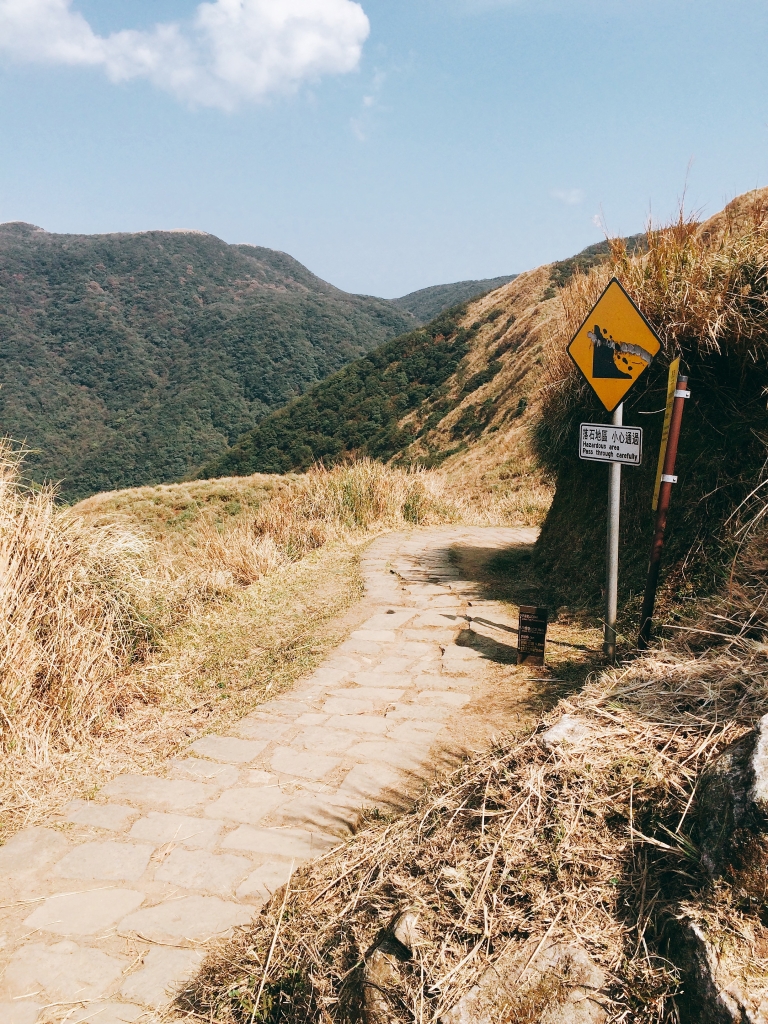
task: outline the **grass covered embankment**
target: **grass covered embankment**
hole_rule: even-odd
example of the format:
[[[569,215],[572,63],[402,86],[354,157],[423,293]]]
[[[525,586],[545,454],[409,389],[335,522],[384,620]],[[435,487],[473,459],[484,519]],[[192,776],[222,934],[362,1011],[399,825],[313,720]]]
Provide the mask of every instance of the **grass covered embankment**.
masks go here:
[[[768,191],[739,198],[717,217],[701,225],[682,216],[672,226],[647,232],[648,253],[631,255],[621,241],[614,243],[610,259],[586,275],[575,275],[562,291],[563,313],[547,344],[541,411],[532,430],[535,455],[556,484],[556,496],[544,525],[538,551],[539,564],[558,578],[563,603],[599,608],[602,599],[608,475],[604,466],[581,462],[578,457],[578,426],[582,420],[606,422],[609,418],[566,354],[567,344],[612,276],[620,279],[663,341],[661,352],[624,403],[624,423],[644,427],[644,466],[625,470],[622,481],[620,591],[625,629],[630,643],[641,603],[653,526],[651,507],[670,360],[681,357],[681,371],[689,376],[692,397],[685,406],[678,458],[679,482],[674,491],[664,551],[665,581],[661,612],[720,589],[727,579],[729,558],[738,543],[733,512],[757,484],[767,455],[766,392],[768,385]]]
[[[465,511],[434,474],[396,471],[370,461],[286,478],[261,476],[139,489],[97,496],[71,509],[58,505],[52,490],[27,489],[20,481],[18,459],[6,447],[0,454],[0,559],[3,565],[0,664],[0,746],[3,754],[2,828],[5,833],[38,818],[66,796],[92,789],[120,771],[144,769],[167,757],[204,730],[237,717],[311,668],[339,637],[331,624],[362,592],[356,566],[358,546],[380,531],[404,525],[454,521]]]

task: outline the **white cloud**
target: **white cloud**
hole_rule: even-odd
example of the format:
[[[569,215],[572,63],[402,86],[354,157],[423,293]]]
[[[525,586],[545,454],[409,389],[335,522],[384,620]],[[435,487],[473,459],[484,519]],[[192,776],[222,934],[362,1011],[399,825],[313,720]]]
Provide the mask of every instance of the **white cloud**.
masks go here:
[[[584,201],[585,195],[584,190],[577,188],[570,189],[555,189],[550,193],[552,197],[562,202],[567,205],[577,205]]]
[[[182,100],[201,105],[231,109],[243,101],[259,101],[270,93],[294,90],[302,81],[328,74],[349,72],[357,67],[370,26],[361,5],[353,0],[216,0],[199,4],[191,24],[184,26],[178,23],[158,24],[150,31],[121,30],[104,37],[96,34],[83,16],[72,8],[72,0],[0,0],[0,49],[21,61],[101,68],[115,82],[144,78]]]

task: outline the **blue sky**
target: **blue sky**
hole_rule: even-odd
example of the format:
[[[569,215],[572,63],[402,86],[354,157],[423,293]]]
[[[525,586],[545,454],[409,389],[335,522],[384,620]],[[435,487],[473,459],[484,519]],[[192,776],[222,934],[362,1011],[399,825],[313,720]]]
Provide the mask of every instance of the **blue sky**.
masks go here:
[[[516,272],[571,254],[602,237],[601,216],[612,234],[640,231],[650,211],[662,220],[672,213],[687,181],[687,205],[707,215],[740,192],[768,183],[768,4],[763,0],[353,0],[215,0],[203,5],[184,0],[0,0],[0,220],[27,220],[53,231],[98,232],[184,227],[205,229],[231,242],[248,242],[285,250],[326,279],[345,289],[392,297],[430,284]]]

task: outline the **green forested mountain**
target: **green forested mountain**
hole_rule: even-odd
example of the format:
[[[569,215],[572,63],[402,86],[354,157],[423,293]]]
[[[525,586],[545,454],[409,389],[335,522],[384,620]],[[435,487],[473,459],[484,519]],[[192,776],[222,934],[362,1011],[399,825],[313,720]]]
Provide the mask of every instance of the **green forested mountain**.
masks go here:
[[[510,275],[489,279],[460,281],[454,283],[427,287],[392,300],[399,308],[414,315],[419,322],[425,323],[440,315],[444,311],[461,303],[465,303],[478,296],[498,288],[514,279],[518,275]]]
[[[199,473],[200,478],[305,469],[320,459],[330,462],[349,451],[386,460],[409,445],[416,434],[398,422],[409,412],[429,404],[439,421],[455,400],[443,396],[441,390],[469,351],[469,343],[480,325],[463,328],[457,321],[466,314],[465,306],[457,306],[432,321],[429,325],[390,342],[349,365],[282,410],[267,417],[228,451],[206,465]]]
[[[99,490],[177,479],[223,451],[263,415],[295,397],[352,360],[416,324],[414,316],[383,299],[347,294],[318,279],[289,255],[264,248],[229,244],[201,232],[154,232],[92,236],[51,234],[27,224],[0,224],[0,423],[4,432],[33,449],[26,462],[34,480],[61,479],[63,495],[71,500]]]

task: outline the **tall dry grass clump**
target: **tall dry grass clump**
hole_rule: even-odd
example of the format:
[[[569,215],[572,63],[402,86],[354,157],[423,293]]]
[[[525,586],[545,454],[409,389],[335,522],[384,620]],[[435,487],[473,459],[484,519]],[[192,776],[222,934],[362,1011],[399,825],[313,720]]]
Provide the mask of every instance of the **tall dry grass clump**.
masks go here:
[[[463,505],[457,497],[448,497],[444,479],[429,471],[394,469],[371,459],[363,459],[327,469],[317,465],[252,514],[222,528],[209,523],[190,543],[193,547],[191,555],[206,572],[218,567],[239,583],[247,585],[329,542],[351,534],[382,530],[406,524],[421,525],[458,521],[465,512]]]
[[[30,490],[20,483],[19,458],[7,442],[0,442],[0,744],[7,750],[19,746],[44,757],[50,739],[72,742],[93,729],[95,724],[129,698],[116,681],[120,669],[128,663],[147,636],[138,605],[136,585],[138,581],[137,557],[142,546],[136,535],[115,526],[87,527],[70,511],[57,506],[53,489]]]

